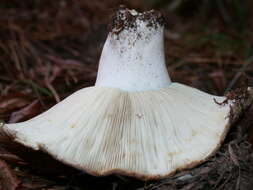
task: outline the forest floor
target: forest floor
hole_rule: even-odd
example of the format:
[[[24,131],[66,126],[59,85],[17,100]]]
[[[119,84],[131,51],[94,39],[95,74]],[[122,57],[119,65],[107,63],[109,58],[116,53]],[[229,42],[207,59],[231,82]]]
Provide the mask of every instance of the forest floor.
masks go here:
[[[113,1],[106,1],[106,3],[96,0],[91,3],[84,0],[75,2],[62,0],[56,1],[45,0],[41,1],[28,0],[24,2],[16,0],[11,1],[3,0],[0,7],[0,119],[10,123],[24,121],[35,116],[51,107],[77,90],[94,84],[97,72],[98,63],[102,48],[108,33],[107,25],[113,12],[117,9],[118,4]],[[115,175],[104,177],[94,177],[59,163],[43,153],[30,150],[16,144],[12,144],[7,146],[0,144],[0,190],[99,190],[129,190],[136,189],[141,190],[148,189],[153,190],[174,189],[186,190],[195,189],[250,189],[253,184],[253,154],[251,146],[253,139],[253,107],[251,107],[233,127],[218,153],[201,165],[191,170],[183,171],[173,177],[157,181],[145,182],[123,176]],[[186,17],[160,8],[169,24],[165,32],[165,41],[167,65],[172,80],[195,87],[211,94],[223,95],[229,91],[245,85],[253,86],[253,23],[253,15],[247,15],[247,23],[242,25],[241,19],[230,13],[225,17],[222,11],[215,16],[209,14],[198,14],[187,11]],[[152,5],[144,5],[139,1],[129,1],[128,6],[143,10],[149,9]],[[179,180],[182,175],[189,177],[184,180]],[[5,139],[0,138],[0,142],[4,143]]]

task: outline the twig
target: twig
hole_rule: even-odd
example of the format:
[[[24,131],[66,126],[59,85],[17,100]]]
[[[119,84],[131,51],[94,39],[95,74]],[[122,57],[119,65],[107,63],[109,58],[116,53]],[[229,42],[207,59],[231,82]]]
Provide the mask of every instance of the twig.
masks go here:
[[[224,1],[217,0],[216,3],[217,3],[219,12],[223,20],[226,24],[230,24],[231,23],[231,19],[224,4]]]
[[[234,77],[228,85],[225,91],[225,94],[232,89],[235,84],[247,68],[251,63],[253,60],[253,55],[248,58],[240,69],[236,74]]]
[[[50,82],[46,81],[45,85],[46,85],[49,90],[50,90],[54,97],[56,102],[59,103],[60,101],[60,97],[56,90]]]
[[[227,177],[225,181],[217,190],[221,190],[225,188],[223,187],[228,183],[232,176],[231,172],[228,177]]]

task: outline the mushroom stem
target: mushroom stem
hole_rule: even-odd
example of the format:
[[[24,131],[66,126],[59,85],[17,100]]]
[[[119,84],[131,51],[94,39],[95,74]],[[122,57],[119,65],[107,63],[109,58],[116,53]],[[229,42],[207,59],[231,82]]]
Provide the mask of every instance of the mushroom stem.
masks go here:
[[[138,91],[155,90],[168,87],[171,83],[171,81],[165,65],[164,44],[164,26],[161,14],[154,11],[150,11],[142,13],[138,13],[133,10],[125,9],[118,11],[114,19],[111,27],[111,31],[108,36],[104,46],[100,60],[97,79],[95,86],[100,86],[118,88],[127,91]]]

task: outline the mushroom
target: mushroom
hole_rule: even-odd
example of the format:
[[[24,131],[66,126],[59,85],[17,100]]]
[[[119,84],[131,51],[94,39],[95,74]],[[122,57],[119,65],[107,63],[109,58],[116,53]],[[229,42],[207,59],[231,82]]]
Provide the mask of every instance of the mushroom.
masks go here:
[[[166,69],[164,51],[164,20],[160,13],[153,10],[141,13],[121,7],[116,14],[111,25],[111,29],[104,46],[100,60],[97,78],[95,86],[90,87],[79,90],[45,112],[27,121],[13,124],[6,124],[2,126],[2,131],[18,142],[28,147],[46,152],[58,160],[93,175],[100,176],[116,173],[135,177],[145,180],[162,178],[172,175],[177,171],[195,166],[201,163],[214,154],[223,141],[231,125],[239,116],[243,109],[251,103],[253,93],[251,87],[240,93],[229,96],[220,97],[211,95],[194,88],[176,82],[172,82]]]

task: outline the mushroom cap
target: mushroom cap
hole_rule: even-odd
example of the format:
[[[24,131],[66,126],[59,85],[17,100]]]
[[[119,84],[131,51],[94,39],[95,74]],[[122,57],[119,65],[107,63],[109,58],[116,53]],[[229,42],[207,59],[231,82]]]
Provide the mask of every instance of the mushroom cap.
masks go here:
[[[50,154],[55,158],[65,163],[94,175],[100,176],[115,173],[128,175],[147,180],[161,178],[171,175],[178,170],[192,167],[202,162],[214,153],[221,144],[232,122],[240,112],[243,106],[249,105],[249,100],[244,99],[243,105],[232,99],[221,105],[216,103],[225,101],[227,97],[218,97],[178,83],[172,83],[169,87],[158,90],[135,92],[130,92],[115,88],[99,87],[92,87],[81,89],[39,116],[25,122],[14,124],[5,124],[2,129],[16,141],[34,149],[44,151]]]

